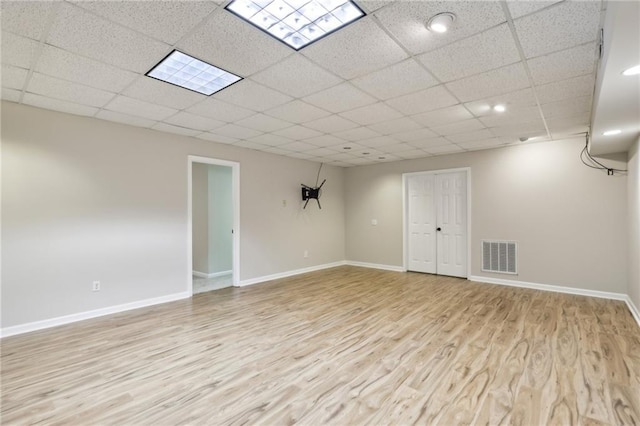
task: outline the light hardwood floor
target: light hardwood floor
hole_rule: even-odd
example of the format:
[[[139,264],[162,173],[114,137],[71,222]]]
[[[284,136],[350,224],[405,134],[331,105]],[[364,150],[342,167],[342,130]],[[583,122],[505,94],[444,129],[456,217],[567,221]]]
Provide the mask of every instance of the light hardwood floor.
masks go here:
[[[275,424],[472,424],[565,425],[640,424],[640,331],[623,302],[469,282],[465,280],[412,273],[397,273],[350,267],[341,267],[244,288],[230,288],[198,295],[191,299],[2,339],[2,424],[71,424],[76,425]]]

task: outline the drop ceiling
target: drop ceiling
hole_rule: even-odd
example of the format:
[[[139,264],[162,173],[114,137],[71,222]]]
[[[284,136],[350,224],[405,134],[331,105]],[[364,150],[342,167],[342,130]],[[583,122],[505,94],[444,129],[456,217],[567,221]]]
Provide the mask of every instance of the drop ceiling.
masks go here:
[[[599,33],[607,4],[600,1],[355,1],[367,16],[297,52],[224,9],[225,1],[2,1],[2,100],[199,138],[204,140],[345,167],[491,148],[520,143],[520,137],[536,141],[559,139],[585,132],[589,129],[595,81]],[[209,97],[144,75],[175,49],[240,76],[244,79]],[[431,33],[424,25],[431,16],[448,11],[457,15],[452,28],[445,34]],[[501,114],[491,108],[499,103],[507,107]]]

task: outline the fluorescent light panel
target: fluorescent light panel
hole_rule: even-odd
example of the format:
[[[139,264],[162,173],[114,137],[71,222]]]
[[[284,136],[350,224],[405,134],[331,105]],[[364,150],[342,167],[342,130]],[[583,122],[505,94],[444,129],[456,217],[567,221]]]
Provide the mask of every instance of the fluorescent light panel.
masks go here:
[[[209,96],[242,79],[242,78],[195,58],[175,50],[145,75],[203,94]]]
[[[293,48],[298,50],[364,16],[364,12],[352,1],[338,0],[234,0],[225,7],[228,10]]]

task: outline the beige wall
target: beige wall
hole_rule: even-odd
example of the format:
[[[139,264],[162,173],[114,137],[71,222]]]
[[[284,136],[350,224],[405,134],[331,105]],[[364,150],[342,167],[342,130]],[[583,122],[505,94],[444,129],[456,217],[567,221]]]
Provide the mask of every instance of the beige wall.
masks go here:
[[[193,270],[204,273],[209,273],[209,225],[208,212],[209,208],[208,203],[208,165],[200,163],[194,163],[192,169],[192,250]]]
[[[504,148],[352,168],[346,170],[346,251],[348,260],[398,266],[403,265],[402,228],[402,173],[464,167],[471,167],[471,275],[621,293],[627,293],[626,226],[626,176],[612,176],[583,166],[578,158],[585,140],[578,139],[545,143],[534,143]],[[481,272],[481,239],[503,239],[519,241],[518,276]],[[377,219],[379,225],[371,226],[371,219]],[[625,162],[615,162],[620,168]]]
[[[343,169],[325,166],[323,176],[327,178],[321,212],[313,205],[303,211],[300,196],[300,182],[314,182],[318,164],[89,118],[75,116],[4,102],[2,112],[2,327],[8,327],[187,291],[187,279],[192,267],[187,260],[187,155],[196,155],[240,162],[240,280],[344,260],[344,243]],[[92,280],[101,280],[102,292],[91,292]],[[304,249],[309,251],[309,258],[303,258]]]
[[[628,226],[629,243],[628,256],[628,264],[629,268],[628,277],[628,293],[636,308],[640,310],[640,151],[640,139],[634,143],[628,154]]]

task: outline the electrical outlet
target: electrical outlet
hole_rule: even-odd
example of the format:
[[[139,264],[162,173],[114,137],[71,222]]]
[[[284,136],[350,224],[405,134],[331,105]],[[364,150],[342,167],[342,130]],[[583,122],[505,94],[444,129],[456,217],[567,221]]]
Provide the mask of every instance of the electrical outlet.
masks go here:
[[[305,258],[308,258],[309,257],[309,253],[308,250],[305,250],[303,254],[304,259]]]
[[[101,290],[101,285],[100,281],[93,281],[92,286],[92,291],[96,292]]]

